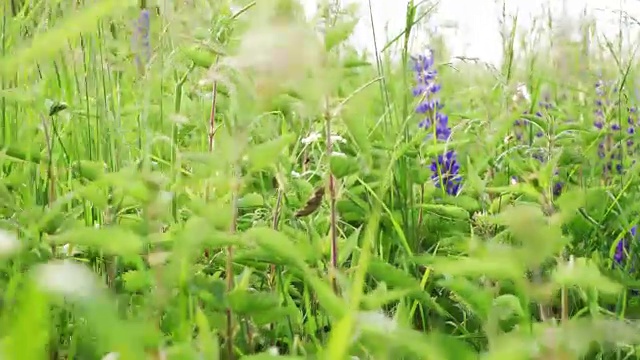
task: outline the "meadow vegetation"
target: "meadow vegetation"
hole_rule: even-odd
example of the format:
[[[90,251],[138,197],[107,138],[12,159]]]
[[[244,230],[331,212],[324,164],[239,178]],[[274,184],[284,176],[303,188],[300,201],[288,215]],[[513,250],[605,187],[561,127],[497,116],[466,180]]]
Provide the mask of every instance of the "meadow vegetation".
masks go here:
[[[0,8],[0,359],[418,359],[639,359],[640,329],[634,319],[640,312],[636,229],[640,207],[638,104],[635,55],[615,39],[598,40],[596,26],[586,23],[580,42],[555,32],[549,46],[516,56],[516,19],[503,18],[505,59],[499,69],[472,59],[449,60],[445,40],[434,34],[421,53],[410,53],[412,40],[433,9],[433,3],[409,1],[405,29],[370,56],[355,49],[347,41],[359,19],[353,9],[326,4],[308,21],[297,0],[243,1],[7,0]]]

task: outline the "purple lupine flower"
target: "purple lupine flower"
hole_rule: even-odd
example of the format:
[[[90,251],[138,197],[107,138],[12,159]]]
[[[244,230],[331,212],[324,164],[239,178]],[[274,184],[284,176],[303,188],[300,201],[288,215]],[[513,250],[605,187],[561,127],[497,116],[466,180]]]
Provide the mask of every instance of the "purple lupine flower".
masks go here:
[[[432,173],[431,179],[438,188],[444,187],[444,189],[447,194],[454,195],[458,195],[461,185],[461,179],[459,172],[460,167],[454,150],[449,150],[443,155],[438,155],[437,158],[432,161],[430,169],[431,169]]]
[[[596,95],[594,115],[594,125],[597,130],[604,131],[604,139],[598,145],[597,151],[598,157],[604,161],[603,167],[603,171],[606,179],[610,173],[622,173],[623,169],[622,160],[623,150],[620,146],[616,146],[614,142],[613,132],[620,132],[622,129],[620,124],[614,123],[609,124],[606,117],[605,108],[609,103],[607,98],[606,83],[600,78],[595,84],[595,95]],[[635,128],[630,126],[627,131],[630,135],[635,132]],[[631,113],[628,122],[631,122]]]
[[[626,150],[628,156],[638,153],[638,150],[640,150],[640,144],[635,143],[636,130],[636,126],[640,124],[638,116],[638,109],[634,106],[628,107],[627,132],[628,137],[626,141]],[[633,161],[635,164],[635,159]]]
[[[630,242],[626,238],[622,238],[617,244],[613,259],[615,263],[619,265],[623,265],[623,263],[626,259],[628,255],[630,246]],[[633,240],[637,239],[637,224],[630,229],[629,233],[632,241]]]
[[[143,72],[145,67],[151,59],[150,32],[150,13],[148,9],[142,9],[138,17],[134,34],[134,44],[135,62],[141,72]]]
[[[416,108],[416,112],[425,116],[423,120],[419,123],[419,127],[429,130],[431,133],[428,137],[432,138],[435,133],[435,140],[445,142],[449,140],[451,136],[451,131],[448,121],[448,116],[440,111],[445,107],[440,101],[437,96],[442,86],[437,82],[437,71],[434,66],[434,60],[433,53],[431,50],[428,55],[420,55],[413,58],[413,68],[416,78],[416,84],[413,90],[413,95],[420,98],[420,101]],[[447,194],[456,195],[459,193],[461,186],[461,177],[459,174],[460,167],[454,150],[447,150],[444,154],[438,155],[432,162],[430,167],[432,172],[431,178],[437,188],[442,188]]]

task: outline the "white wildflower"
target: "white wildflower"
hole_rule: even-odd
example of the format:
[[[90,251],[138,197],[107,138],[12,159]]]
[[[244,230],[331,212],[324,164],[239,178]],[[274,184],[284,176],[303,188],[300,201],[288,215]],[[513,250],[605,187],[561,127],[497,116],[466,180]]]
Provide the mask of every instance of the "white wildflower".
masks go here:
[[[120,357],[119,353],[115,352],[111,352],[107,354],[101,359],[104,360],[118,360]]]
[[[40,265],[34,269],[35,280],[40,287],[44,290],[51,293],[55,293],[63,296],[75,298],[86,298],[90,297],[98,291],[95,275],[86,266],[67,260],[55,261]]]
[[[518,83],[517,87],[516,88],[516,92],[513,97],[513,101],[516,102],[522,99],[526,100],[528,102],[532,101],[531,100],[531,96],[525,84],[523,83]]]
[[[4,230],[0,230],[0,257],[9,256],[19,251],[21,247],[21,243],[20,242],[15,235],[9,232]]]
[[[337,142],[345,144],[346,143],[346,139],[339,135],[331,135],[330,140],[335,143]]]
[[[78,250],[76,246],[72,246],[71,244],[67,243],[61,247],[61,249],[63,254],[67,256],[72,256],[83,253],[79,250]]]
[[[312,132],[306,137],[301,140],[301,143],[305,145],[308,145],[316,142],[322,137],[320,133],[316,132]]]
[[[360,311],[356,318],[356,326],[352,340],[355,341],[360,335],[363,328],[383,333],[390,333],[398,329],[398,325],[395,319],[389,317],[380,311]]]

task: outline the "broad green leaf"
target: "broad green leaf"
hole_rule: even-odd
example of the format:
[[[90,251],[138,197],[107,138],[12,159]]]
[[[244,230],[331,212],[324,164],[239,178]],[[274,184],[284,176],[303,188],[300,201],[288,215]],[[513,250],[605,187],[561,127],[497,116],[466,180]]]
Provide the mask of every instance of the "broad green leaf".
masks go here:
[[[410,297],[419,300],[429,307],[441,314],[445,313],[443,309],[436,303],[434,299],[425,292],[421,287],[419,281],[405,272],[387,263],[377,260],[373,260],[369,265],[368,269],[369,275],[370,275],[377,280],[385,283],[393,288],[410,290]]]
[[[143,243],[140,237],[134,233],[122,227],[111,226],[102,228],[86,227],[81,227],[73,229],[50,238],[51,242],[59,245],[67,243],[74,245],[85,246],[100,250],[111,255],[126,255],[137,254],[141,252]]]
[[[459,219],[469,219],[470,215],[469,212],[464,209],[457,206],[450,205],[430,204],[421,204],[420,207],[424,208],[426,212],[432,213],[439,216],[446,218]]]
[[[513,317],[521,317],[525,314],[519,299],[515,296],[510,294],[505,294],[500,296],[493,300],[492,313],[500,320],[508,320]]]
[[[43,359],[48,357],[48,352],[50,344],[51,314],[50,305],[45,295],[39,291],[34,284],[28,284],[23,287],[18,295],[17,301],[12,306],[14,311],[8,311],[3,315],[8,318],[2,322],[8,326],[4,330],[4,335],[0,347],[0,353],[10,359]]]
[[[245,315],[250,315],[253,313],[258,313],[275,309],[279,307],[280,302],[277,296],[273,294],[239,289],[235,289],[228,294],[228,301],[234,313]]]
[[[367,122],[360,116],[356,109],[349,111],[341,117],[348,130],[349,133],[354,141],[357,145],[363,157],[367,160],[369,160],[371,156],[371,151],[372,147],[368,131]],[[357,102],[362,100],[354,100]]]
[[[197,306],[195,314],[195,321],[198,328],[198,342],[201,355],[207,359],[214,360],[218,360],[220,357],[220,352],[218,338],[211,330],[208,319],[200,307]]]
[[[295,140],[295,136],[288,134],[276,139],[252,146],[249,150],[247,155],[249,160],[249,166],[252,171],[258,171],[266,169],[275,164],[286,148],[290,144]]]
[[[577,286],[587,289],[592,287],[603,293],[612,294],[618,294],[622,289],[621,285],[602,275],[597,265],[585,258],[579,258],[559,264],[552,275],[552,279],[557,285],[564,286]]]
[[[429,265],[437,272],[451,276],[470,276],[475,277],[486,276],[493,279],[498,279],[513,280],[521,278],[525,271],[523,264],[515,258],[506,259],[497,257],[488,256],[479,258],[473,257],[447,258],[434,257],[429,261]],[[416,258],[416,261],[423,260],[425,258]]]
[[[357,20],[353,20],[349,21],[339,20],[339,21],[326,29],[325,38],[325,49],[329,51],[349,38],[358,22]]]
[[[336,295],[330,285],[325,281],[312,274],[310,270],[304,271],[306,281],[314,291],[319,304],[327,313],[332,319],[339,319],[347,313],[348,309],[348,304],[342,299]]]
[[[144,271],[136,270],[132,270],[124,273],[122,276],[126,290],[130,292],[136,292],[148,289],[152,283],[151,279],[148,273]]]
[[[195,46],[191,47],[185,47],[181,48],[182,54],[189,60],[193,62],[196,66],[201,67],[207,69],[211,67],[214,63],[216,59],[216,55],[209,51],[208,51]]]
[[[90,181],[95,181],[101,178],[104,174],[106,170],[106,165],[102,162],[82,160],[75,163],[73,167],[80,175],[82,177]]]
[[[264,206],[264,199],[261,194],[255,193],[250,193],[243,196],[239,199],[238,200],[238,208],[242,209],[255,208]]]
[[[472,312],[483,320],[486,320],[491,308],[492,296],[488,291],[477,284],[463,277],[451,277],[453,278],[444,279],[438,282],[440,285],[452,291],[456,297],[456,301],[460,301],[467,305]]]
[[[341,178],[357,173],[360,167],[358,163],[357,159],[348,156],[336,155],[332,155],[330,158],[330,167],[333,174],[336,178]]]
[[[510,206],[506,208],[499,214],[491,218],[495,223],[506,226],[517,241],[522,247],[523,253],[520,260],[533,267],[538,265],[550,257],[557,255],[568,243],[568,239],[564,237],[560,226],[553,224],[544,216],[540,206],[532,204],[524,204],[516,206]]]
[[[299,247],[291,241],[282,233],[267,227],[253,227],[246,231],[243,236],[248,240],[256,243],[261,248],[270,254],[285,261],[290,264],[296,265],[302,269],[304,265],[303,259],[306,257],[300,251]]]

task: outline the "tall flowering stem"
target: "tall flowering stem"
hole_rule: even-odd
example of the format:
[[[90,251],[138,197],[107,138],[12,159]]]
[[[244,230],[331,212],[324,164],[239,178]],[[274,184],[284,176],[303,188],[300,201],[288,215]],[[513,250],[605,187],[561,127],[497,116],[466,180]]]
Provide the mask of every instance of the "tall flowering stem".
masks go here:
[[[144,8],[140,11],[137,21],[134,33],[134,44],[135,62],[141,74],[144,74],[145,68],[151,57],[150,34],[150,13],[148,9]]]
[[[637,124],[637,116],[635,107],[629,108],[628,126],[626,132],[628,136],[627,141],[620,143],[616,143],[615,136],[616,132],[623,133],[619,123],[610,122],[606,115],[607,108],[610,104],[607,97],[607,85],[603,80],[599,79],[594,85],[596,98],[594,105],[594,127],[598,130],[604,132],[604,138],[598,145],[597,155],[603,162],[603,173],[605,183],[608,183],[612,174],[622,174],[623,170],[623,157],[626,146],[626,151],[629,155],[634,152],[635,146],[634,142],[632,138],[635,133],[635,128]]]
[[[451,136],[451,130],[449,126],[448,116],[441,111],[444,106],[437,96],[442,86],[437,81],[437,71],[434,65],[433,51],[426,55],[420,55],[413,58],[413,69],[415,73],[416,84],[413,90],[413,96],[420,99],[415,111],[424,117],[418,126],[429,131],[428,137],[436,142],[440,141],[447,142]],[[459,173],[460,168],[455,150],[449,149],[432,160],[430,167],[432,174],[431,178],[436,187],[443,189],[449,195],[457,195],[461,188],[461,177]]]

